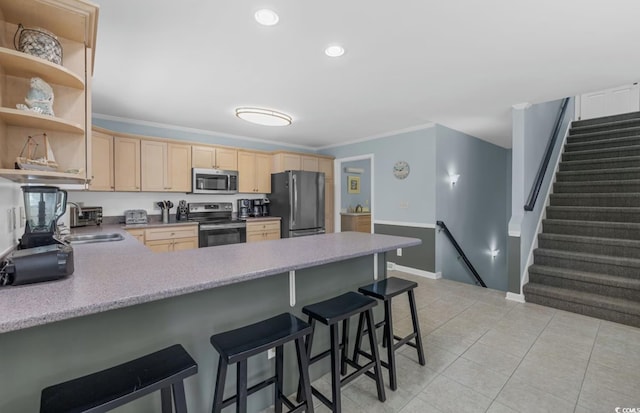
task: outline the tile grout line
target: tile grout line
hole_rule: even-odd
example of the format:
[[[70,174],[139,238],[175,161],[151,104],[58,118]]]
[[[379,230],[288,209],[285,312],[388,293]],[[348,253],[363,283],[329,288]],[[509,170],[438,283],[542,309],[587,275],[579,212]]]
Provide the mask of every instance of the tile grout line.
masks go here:
[[[575,413],[576,409],[577,409],[584,384],[584,382],[586,379],[586,375],[588,370],[591,363],[591,360],[595,346],[600,330],[602,324],[602,320],[598,320],[598,326],[593,342],[586,368],[585,367],[585,372],[581,383],[580,390],[578,394],[578,397],[575,403],[574,409],[574,413]]]

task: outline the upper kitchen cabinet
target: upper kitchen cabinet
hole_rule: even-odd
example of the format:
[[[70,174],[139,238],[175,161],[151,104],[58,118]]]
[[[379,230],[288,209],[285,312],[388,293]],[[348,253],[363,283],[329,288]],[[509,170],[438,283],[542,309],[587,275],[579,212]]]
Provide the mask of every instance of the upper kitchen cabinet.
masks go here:
[[[113,136],[97,131],[92,131],[91,146],[92,150],[91,163],[91,180],[89,184],[89,189],[93,191],[112,191],[115,189],[114,178],[114,140]]]
[[[87,131],[91,129],[90,108],[90,77],[92,72],[98,13],[97,6],[81,0],[3,0],[0,4],[0,176],[16,182],[67,183],[84,183],[91,175],[90,144]],[[62,63],[57,63],[52,59],[15,50],[13,43],[14,36],[19,30],[19,24],[28,30],[18,33],[18,43],[20,43],[21,33],[25,33],[25,44],[37,45],[41,35],[27,29],[42,29],[54,34],[61,47]],[[53,96],[53,115],[45,115],[35,110],[18,110],[15,105],[26,103],[25,99],[31,88],[32,78],[39,78],[50,86]],[[23,156],[34,158],[46,157],[43,133],[58,166],[54,171],[14,170],[16,157]],[[38,146],[30,153],[24,147],[29,136],[33,137]],[[30,34],[35,36],[28,40]]]
[[[238,153],[237,149],[208,146],[192,146],[192,167],[197,168],[209,168],[225,170],[238,170]]]
[[[142,191],[166,192],[189,192],[191,189],[191,159],[192,153],[190,145],[170,143],[143,139],[141,142],[141,173]]]
[[[239,193],[271,193],[271,155],[265,153],[249,151],[245,151],[239,150],[238,155],[239,191]]]
[[[325,180],[334,180],[334,173],[333,169],[334,165],[334,158],[330,157],[318,157],[318,171],[325,173]]]
[[[276,173],[283,172],[287,170],[301,170],[302,168],[301,156],[300,154],[284,152],[278,152],[273,154],[273,162],[272,173]]]
[[[140,139],[118,136],[114,136],[114,177],[115,191],[128,191],[133,192],[140,191],[141,185],[141,144]]]

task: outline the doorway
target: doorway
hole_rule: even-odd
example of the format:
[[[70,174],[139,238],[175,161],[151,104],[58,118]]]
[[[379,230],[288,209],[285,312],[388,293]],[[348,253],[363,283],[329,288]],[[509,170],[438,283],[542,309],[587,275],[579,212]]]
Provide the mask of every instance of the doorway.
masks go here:
[[[583,94],[576,100],[576,118],[582,120],[626,113],[640,111],[640,86],[636,83],[630,85],[626,85],[601,91]]]
[[[366,154],[350,157],[335,159],[334,164],[335,187],[334,192],[334,224],[335,232],[341,232],[342,222],[342,213],[349,213],[349,207],[355,212],[359,205],[358,211],[364,211],[368,208],[370,214],[370,232],[374,233],[375,200],[374,169],[374,154]]]

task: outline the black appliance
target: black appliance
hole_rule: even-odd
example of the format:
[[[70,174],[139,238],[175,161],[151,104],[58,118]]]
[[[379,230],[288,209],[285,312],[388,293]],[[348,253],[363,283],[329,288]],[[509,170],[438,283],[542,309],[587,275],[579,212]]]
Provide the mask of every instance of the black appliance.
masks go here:
[[[25,231],[20,241],[18,248],[25,249],[61,243],[55,238],[57,227],[57,220],[66,212],[67,196],[67,192],[56,187],[50,186],[22,186],[24,197],[24,204],[26,220],[25,227]]]
[[[255,217],[259,217],[263,216],[263,200],[261,199],[255,199],[251,200],[252,203],[251,216]]]
[[[179,221],[186,221],[188,217],[188,208],[187,204],[185,200],[180,200],[177,207],[176,214],[176,220]]]
[[[208,247],[229,244],[246,242],[246,222],[232,219],[233,204],[229,202],[213,203],[188,203],[188,221],[199,222],[199,247]]]
[[[60,244],[55,244],[14,251],[8,257],[4,267],[0,268],[0,285],[17,285],[48,281],[54,280],[71,275],[74,271],[73,250],[71,246]]]
[[[285,238],[320,234],[325,233],[325,214],[324,203],[325,181],[324,173],[297,170],[273,174],[271,176],[270,213],[273,216],[281,217],[282,222],[281,229],[281,237]]]
[[[237,202],[237,213],[238,219],[245,219],[251,216],[252,210],[252,203],[250,199],[238,199]]]

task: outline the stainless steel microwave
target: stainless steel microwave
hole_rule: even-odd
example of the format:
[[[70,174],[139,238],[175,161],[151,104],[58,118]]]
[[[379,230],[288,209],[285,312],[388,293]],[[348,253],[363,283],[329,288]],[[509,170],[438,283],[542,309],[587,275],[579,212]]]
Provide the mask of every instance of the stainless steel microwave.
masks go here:
[[[238,171],[223,170],[200,168],[192,168],[192,193],[199,194],[234,194],[238,192]]]

